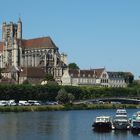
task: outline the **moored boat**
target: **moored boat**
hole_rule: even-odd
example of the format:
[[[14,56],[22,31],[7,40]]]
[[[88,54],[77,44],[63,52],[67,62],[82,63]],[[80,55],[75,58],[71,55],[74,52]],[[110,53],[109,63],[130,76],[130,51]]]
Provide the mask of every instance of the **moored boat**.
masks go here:
[[[112,117],[108,116],[99,116],[97,117],[96,118],[96,119],[93,124],[92,127],[93,127],[95,131],[102,131],[107,132],[111,130],[112,128]]]
[[[116,114],[113,120],[113,127],[114,129],[118,129],[123,130],[130,129],[130,127],[129,118],[128,118],[126,109],[117,109]]]
[[[134,133],[140,133],[140,111],[139,111],[135,113],[134,113],[131,120],[131,132]]]

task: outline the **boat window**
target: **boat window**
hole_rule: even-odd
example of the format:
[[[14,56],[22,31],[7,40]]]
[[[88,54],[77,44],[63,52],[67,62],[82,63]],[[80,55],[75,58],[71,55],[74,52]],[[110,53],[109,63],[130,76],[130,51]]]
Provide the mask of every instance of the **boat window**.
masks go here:
[[[133,126],[138,126],[139,127],[140,126],[140,122],[133,122]]]
[[[127,115],[127,113],[116,113],[116,115]]]
[[[100,121],[105,122],[109,121],[109,118],[97,118],[96,121]]]
[[[118,116],[118,117],[115,118],[117,119],[127,119],[127,117]]]

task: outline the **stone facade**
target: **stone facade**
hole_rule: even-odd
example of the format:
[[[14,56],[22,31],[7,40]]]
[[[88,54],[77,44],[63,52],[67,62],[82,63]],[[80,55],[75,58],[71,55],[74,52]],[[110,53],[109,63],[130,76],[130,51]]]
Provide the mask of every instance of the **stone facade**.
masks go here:
[[[22,22],[20,18],[16,25],[16,23],[10,22],[8,25],[5,21],[2,26],[2,42],[0,42],[0,68],[9,69],[10,72],[16,73],[16,80],[18,80],[18,76],[21,76],[16,72],[21,72],[21,69],[36,68],[36,67],[44,70],[45,73],[52,74],[57,82],[59,83],[61,82],[61,78],[63,74],[64,69],[67,67],[67,55],[63,53],[64,54],[60,54],[58,48],[55,44],[50,37],[45,37],[30,39],[23,39],[22,36]],[[13,66],[15,71],[11,71],[13,68]],[[3,77],[5,72],[6,71],[3,71]],[[31,69],[34,71],[37,69]],[[38,75],[37,71],[35,75]],[[21,77],[19,77],[20,81]],[[7,77],[10,78],[12,77]]]
[[[81,86],[86,86],[86,85],[90,86],[94,86],[109,87],[125,87],[130,83],[125,79],[129,76],[134,76],[130,73],[120,72],[109,72],[104,68],[100,68],[98,69],[82,70],[65,70],[64,75],[62,77],[62,85],[66,85]]]

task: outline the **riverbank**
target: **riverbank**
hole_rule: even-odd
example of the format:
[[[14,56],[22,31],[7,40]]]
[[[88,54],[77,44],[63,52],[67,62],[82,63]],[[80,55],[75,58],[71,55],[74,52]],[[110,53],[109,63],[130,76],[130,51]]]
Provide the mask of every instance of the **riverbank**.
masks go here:
[[[92,105],[82,104],[75,105],[73,104],[68,104],[64,105],[54,105],[38,106],[1,106],[0,108],[0,112],[27,112],[42,111],[59,111],[63,110],[61,111],[68,110],[66,111],[71,110],[87,110],[102,109],[109,109],[124,108],[140,108],[140,105],[128,104],[90,104]]]

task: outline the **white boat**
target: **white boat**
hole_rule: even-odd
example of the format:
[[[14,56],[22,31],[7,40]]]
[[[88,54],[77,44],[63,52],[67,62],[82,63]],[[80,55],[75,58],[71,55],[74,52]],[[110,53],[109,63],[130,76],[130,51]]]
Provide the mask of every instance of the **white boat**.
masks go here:
[[[119,129],[124,130],[122,129],[126,130],[124,129],[129,129],[130,127],[129,119],[127,115],[126,109],[117,109],[116,114],[116,115],[113,120],[113,128],[115,129]]]
[[[134,133],[140,133],[140,111],[139,111],[135,113],[134,113],[131,120],[131,132]]]
[[[94,130],[97,131],[110,131],[112,128],[112,117],[108,116],[100,116],[96,117],[96,119],[93,124],[92,127],[94,127]]]

